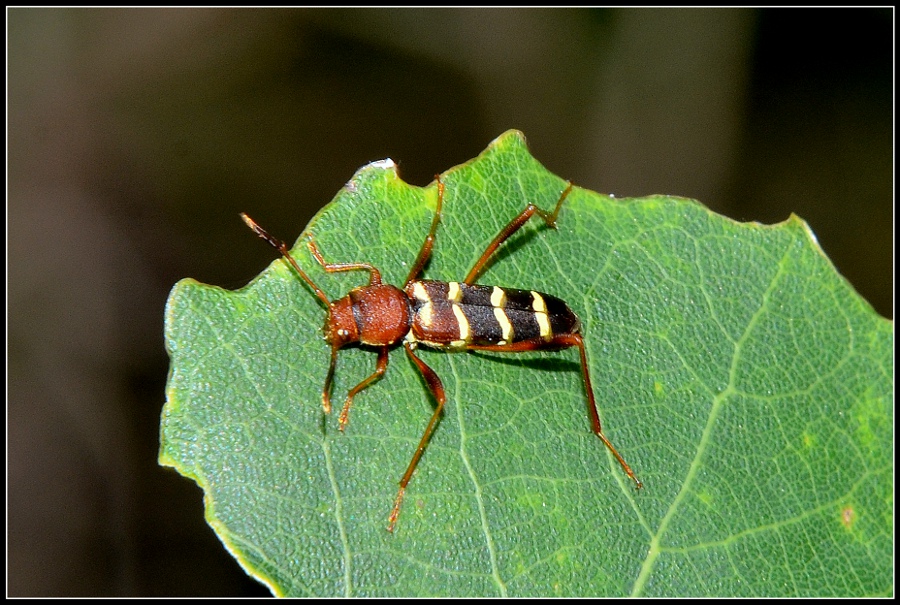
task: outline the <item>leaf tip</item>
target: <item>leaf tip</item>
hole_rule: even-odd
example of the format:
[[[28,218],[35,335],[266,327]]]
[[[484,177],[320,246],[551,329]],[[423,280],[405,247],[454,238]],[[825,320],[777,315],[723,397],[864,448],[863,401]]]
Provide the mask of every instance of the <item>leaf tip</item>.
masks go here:
[[[371,167],[372,169],[385,170],[396,170],[397,166],[395,162],[390,158],[385,158],[385,159],[374,161],[367,165],[367,167]]]
[[[488,148],[500,147],[512,144],[516,144],[527,147],[527,141],[523,132],[517,129],[509,129],[497,137],[489,143]]]

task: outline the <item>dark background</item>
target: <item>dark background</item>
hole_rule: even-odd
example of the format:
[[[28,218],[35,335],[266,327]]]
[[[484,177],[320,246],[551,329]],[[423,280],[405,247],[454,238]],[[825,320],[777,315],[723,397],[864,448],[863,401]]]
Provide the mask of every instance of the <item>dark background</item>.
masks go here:
[[[164,303],[171,285],[184,276],[230,288],[242,286],[274,259],[273,251],[251,234],[236,215],[244,210],[290,242],[362,164],[391,156],[408,182],[425,186],[435,174],[472,158],[509,127],[525,132],[533,154],[552,171],[584,187],[625,197],[661,193],[693,197],[732,219],[778,222],[795,212],[807,220],[836,267],[881,314],[893,317],[892,9],[743,10],[727,9],[353,9],[8,9],[8,591],[10,595],[214,595],[269,594],[245,575],[204,522],[201,492],[192,482],[156,465],[159,419],[168,364],[162,337]]]

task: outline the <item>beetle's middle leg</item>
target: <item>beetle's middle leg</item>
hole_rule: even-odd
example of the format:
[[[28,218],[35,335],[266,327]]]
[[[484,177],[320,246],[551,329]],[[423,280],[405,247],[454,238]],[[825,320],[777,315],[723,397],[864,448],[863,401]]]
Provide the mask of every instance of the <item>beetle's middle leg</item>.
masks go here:
[[[489,245],[470,271],[463,283],[470,285],[474,283],[495,251],[510,237],[524,225],[534,214],[538,214],[548,226],[555,229],[557,216],[565,200],[572,189],[572,183],[568,182],[557,203],[552,213],[547,212],[530,203],[526,206],[527,207],[506,226],[500,232]]]

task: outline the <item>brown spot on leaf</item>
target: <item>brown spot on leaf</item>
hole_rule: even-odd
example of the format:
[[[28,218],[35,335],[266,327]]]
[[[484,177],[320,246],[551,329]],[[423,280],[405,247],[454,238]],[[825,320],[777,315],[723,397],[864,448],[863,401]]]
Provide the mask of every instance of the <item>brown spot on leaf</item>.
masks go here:
[[[850,529],[855,521],[856,515],[855,511],[853,507],[848,505],[842,509],[841,516],[841,521],[846,528]]]

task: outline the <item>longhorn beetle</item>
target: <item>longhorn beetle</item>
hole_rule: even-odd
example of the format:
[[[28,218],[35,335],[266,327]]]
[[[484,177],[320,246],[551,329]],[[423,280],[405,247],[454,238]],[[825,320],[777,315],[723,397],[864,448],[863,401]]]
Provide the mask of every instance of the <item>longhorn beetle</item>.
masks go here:
[[[438,404],[403,477],[389,518],[388,531],[393,532],[406,488],[442,413],[446,398],[444,386],[437,374],[413,353],[419,344],[442,350],[474,350],[512,353],[526,351],[578,348],[592,429],[618,461],[625,473],[640,490],[642,484],[602,431],[590,379],[580,320],[564,301],[551,295],[530,291],[474,284],[494,252],[536,213],[548,226],[555,229],[557,216],[573,185],[568,183],[551,214],[530,203],[495,237],[461,283],[418,279],[431,254],[435,235],[442,212],[445,185],[437,176],[438,200],[431,226],[402,289],[383,283],[379,270],[369,263],[327,263],[311,236],[307,248],[327,273],[361,270],[369,272],[369,285],[352,289],[345,297],[332,301],[297,264],[285,243],[273,237],[244,213],[240,216],[255,233],[279,251],[328,308],[324,329],[325,341],[331,345],[331,359],[322,394],[324,414],[331,412],[331,392],[338,350],[344,346],[358,343],[379,349],[375,372],[349,391],[339,417],[340,431],[346,428],[350,406],[355,396],[383,376],[388,367],[388,349],[402,342],[408,356],[418,369]]]

